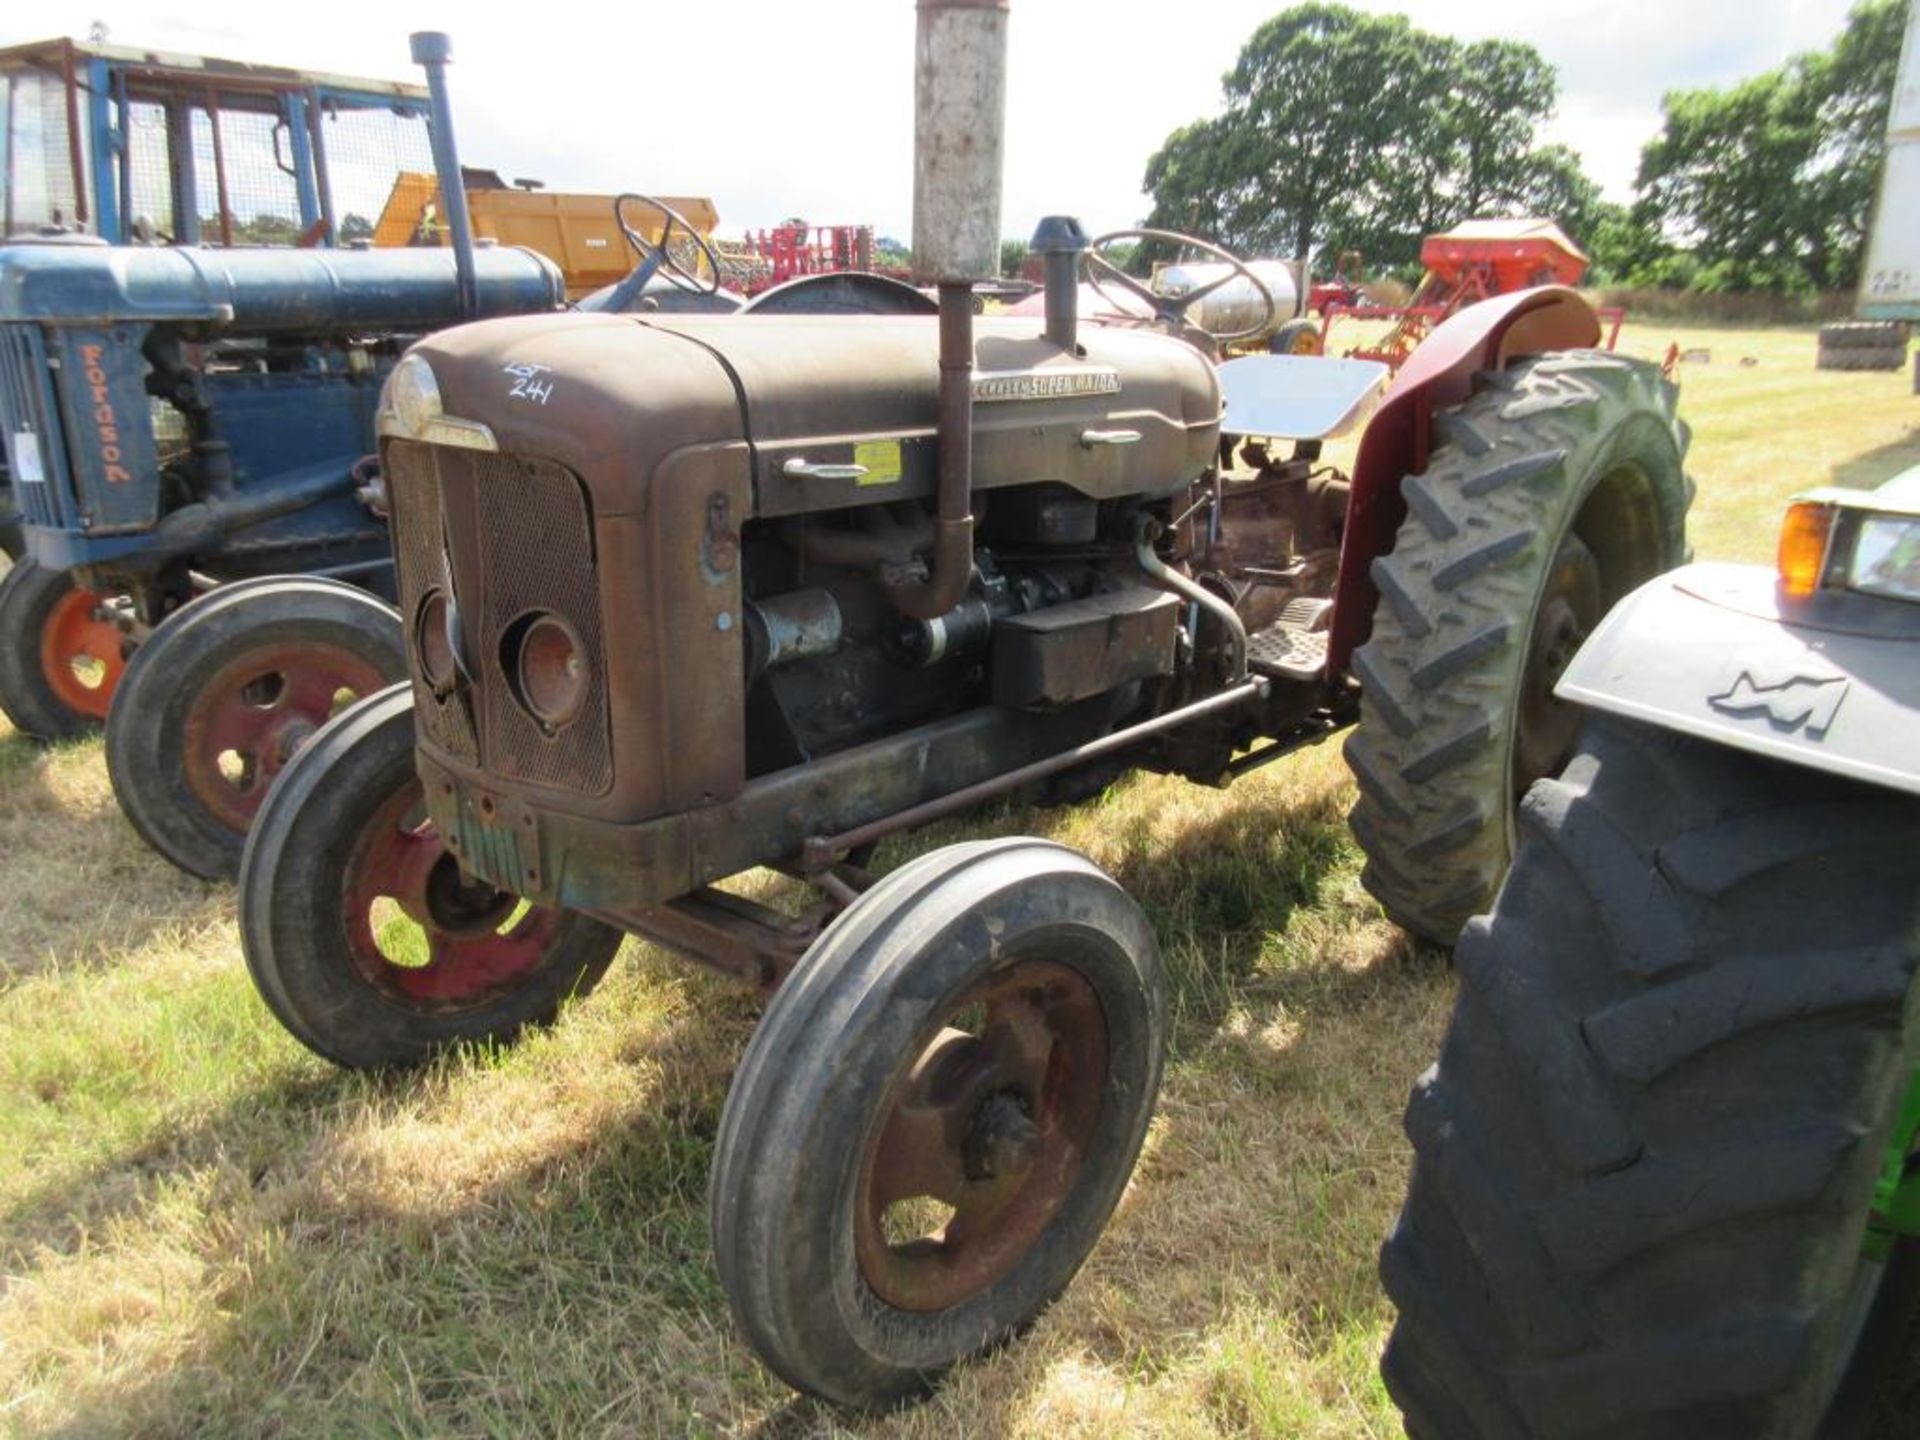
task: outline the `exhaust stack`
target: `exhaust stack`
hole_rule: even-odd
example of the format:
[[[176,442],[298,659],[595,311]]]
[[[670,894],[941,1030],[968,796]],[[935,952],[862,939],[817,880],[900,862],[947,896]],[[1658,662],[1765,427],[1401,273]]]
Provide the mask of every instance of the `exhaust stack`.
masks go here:
[[[1009,0],[917,0],[915,174],[912,250],[915,275],[937,286],[939,303],[938,487],[934,551],[928,580],[895,588],[892,603],[911,619],[941,618],[964,598],[973,568],[971,477],[973,337],[973,284],[997,274],[1003,169],[1006,57]]]
[[[445,71],[451,60],[451,39],[445,32],[423,31],[410,35],[411,59],[426,71],[430,95],[433,152],[444,213],[450,232],[455,261],[461,312],[470,319],[479,313],[473,238],[454,131]]]

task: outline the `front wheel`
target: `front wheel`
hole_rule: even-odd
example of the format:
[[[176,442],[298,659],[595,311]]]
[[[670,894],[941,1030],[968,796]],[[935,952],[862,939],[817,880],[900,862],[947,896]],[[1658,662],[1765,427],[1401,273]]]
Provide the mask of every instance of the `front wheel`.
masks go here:
[[[1035,839],[953,845],[903,867],[860,898],[820,939],[774,997],[748,1049],[723,1112],[712,1181],[711,1214],[717,1266],[741,1327],[767,1364],[796,1388],[846,1406],[882,1408],[924,1392],[947,1368],[1015,1333],[1055,1297],[1085,1260],[1124,1189],[1145,1135],[1162,1069],[1168,1009],[1153,935],[1137,905],[1083,856]]]
[[[339,1066],[356,1069],[417,1064],[462,1041],[510,1042],[527,1026],[547,1022],[569,996],[583,996],[598,982],[620,945],[621,932],[577,913],[536,907],[467,876],[427,818],[414,765],[414,716],[410,688],[403,683],[379,692],[328,722],[293,759],[261,808],[246,849],[239,881],[240,934],[247,967],[268,1009],[306,1046]]]
[[[134,644],[111,612],[111,598],[78,588],[69,572],[45,568],[29,558],[16,561],[0,580],[0,710],[21,733],[47,742],[74,738],[96,729],[104,720]]]
[[[277,777],[298,749],[343,708],[407,675],[399,612],[367,592],[323,577],[285,576],[247,580],[218,588],[167,618],[135,653],[112,701],[106,729],[106,759],[113,790],[129,820],[155,850],[181,869],[206,879],[234,879],[249,828]]]
[[[1462,991],[1438,1063],[1414,1089],[1405,1121],[1416,1155],[1404,1209],[1382,1253],[1382,1277],[1400,1312],[1381,1366],[1416,1440],[1830,1440],[1866,1435],[1877,1374],[1913,1303],[1914,1241],[1901,1239],[1889,1196],[1915,1159],[1911,1089],[1920,1055],[1920,801],[1602,715],[1561,778],[1536,784],[1524,802],[1518,858],[1491,914],[1470,923],[1455,953]]]

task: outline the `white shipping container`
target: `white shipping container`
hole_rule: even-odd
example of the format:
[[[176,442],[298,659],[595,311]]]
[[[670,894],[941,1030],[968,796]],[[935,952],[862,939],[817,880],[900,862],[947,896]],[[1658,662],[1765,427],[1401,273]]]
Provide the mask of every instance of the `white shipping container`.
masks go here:
[[[1887,156],[1859,301],[1859,315],[1870,320],[1920,320],[1920,3],[1909,3],[1907,30],[1891,113]]]

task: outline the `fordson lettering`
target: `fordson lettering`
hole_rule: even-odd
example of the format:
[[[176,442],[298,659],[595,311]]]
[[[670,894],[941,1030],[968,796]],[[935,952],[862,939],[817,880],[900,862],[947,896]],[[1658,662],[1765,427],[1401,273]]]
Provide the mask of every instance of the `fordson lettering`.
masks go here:
[[[99,452],[105,478],[110,483],[127,483],[134,477],[120,464],[122,452],[119,446],[118,421],[111,399],[109,378],[102,363],[103,347],[99,345],[83,345],[81,349],[82,367],[94,407],[92,417],[97,427]]]
[[[976,375],[973,384],[973,399],[977,402],[1059,399],[1116,393],[1121,389],[1118,370],[1110,367],[1076,367],[1002,372],[984,372]]]

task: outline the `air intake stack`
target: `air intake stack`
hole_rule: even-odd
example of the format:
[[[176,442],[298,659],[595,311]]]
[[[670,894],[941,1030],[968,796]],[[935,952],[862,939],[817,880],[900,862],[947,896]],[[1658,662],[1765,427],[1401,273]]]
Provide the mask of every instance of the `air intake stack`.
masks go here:
[[[948,613],[963,599],[973,566],[971,498],[973,284],[997,274],[1003,159],[1008,0],[917,0],[915,165],[913,245],[914,273],[938,287],[940,366],[938,413],[939,463],[936,540],[928,581],[895,593],[895,604],[912,619],[932,620]]]

